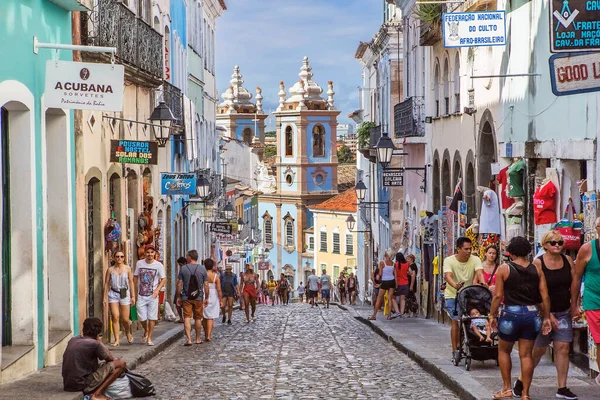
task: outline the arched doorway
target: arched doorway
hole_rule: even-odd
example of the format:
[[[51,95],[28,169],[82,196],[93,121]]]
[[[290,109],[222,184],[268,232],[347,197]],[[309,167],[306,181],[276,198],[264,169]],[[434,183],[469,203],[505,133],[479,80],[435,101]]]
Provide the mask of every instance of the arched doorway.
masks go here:
[[[453,165],[453,170],[452,189],[454,189],[455,188],[459,181],[463,176],[462,171],[462,166],[460,158],[460,153],[457,151],[454,156]]]
[[[446,197],[453,195],[451,184],[450,166],[450,162],[448,158],[444,158],[442,166],[441,178],[442,186],[442,195],[441,202],[444,206],[446,203]]]
[[[465,184],[464,188],[465,200],[467,204],[467,214],[469,222],[473,218],[475,218],[477,214],[476,201],[476,193],[475,176],[474,159],[472,151],[469,151],[467,155],[466,162]]]
[[[295,271],[291,265],[290,264],[286,264],[283,268],[282,272],[283,272],[292,288],[292,289],[295,288]]]
[[[486,110],[483,115],[480,125],[481,128],[479,133],[477,151],[477,163],[478,185],[481,186],[489,187],[492,180],[492,172],[491,165],[497,161],[496,150],[496,142],[492,116],[490,111]]]
[[[435,213],[439,210],[441,210],[441,193],[440,170],[440,164],[438,156],[436,154],[433,165],[432,187],[433,189],[433,209],[429,210]]]

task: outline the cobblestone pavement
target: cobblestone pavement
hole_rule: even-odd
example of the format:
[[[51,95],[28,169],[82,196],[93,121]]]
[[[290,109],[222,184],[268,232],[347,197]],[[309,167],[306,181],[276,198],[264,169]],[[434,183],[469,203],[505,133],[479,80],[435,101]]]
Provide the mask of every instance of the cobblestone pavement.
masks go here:
[[[164,352],[139,368],[139,372],[148,377],[155,384],[159,399],[270,399],[274,398],[309,399],[457,399],[456,395],[423,370],[415,363],[347,313],[334,306],[329,309],[321,307],[313,309],[307,304],[294,304],[287,306],[258,306],[256,323],[245,324],[242,311],[234,311],[233,325],[227,326],[216,320],[212,342],[183,348],[183,341],[173,345]]]

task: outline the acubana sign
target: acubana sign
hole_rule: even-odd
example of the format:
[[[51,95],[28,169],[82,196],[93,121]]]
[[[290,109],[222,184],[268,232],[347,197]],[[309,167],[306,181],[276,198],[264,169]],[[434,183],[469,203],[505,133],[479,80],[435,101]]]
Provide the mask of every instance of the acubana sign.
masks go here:
[[[196,195],[196,175],[188,173],[161,173],[161,195]]]

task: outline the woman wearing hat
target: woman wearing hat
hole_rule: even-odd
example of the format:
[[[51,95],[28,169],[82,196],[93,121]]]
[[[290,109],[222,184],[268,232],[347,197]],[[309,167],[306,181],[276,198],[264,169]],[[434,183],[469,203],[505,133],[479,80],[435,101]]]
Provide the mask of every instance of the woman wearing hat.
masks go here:
[[[244,309],[246,317],[246,323],[250,322],[250,314],[249,306],[252,310],[252,321],[255,322],[256,320],[255,316],[256,304],[257,297],[259,286],[259,279],[258,274],[254,273],[252,266],[252,264],[248,263],[246,265],[246,271],[242,277],[241,289],[243,296],[245,305]]]

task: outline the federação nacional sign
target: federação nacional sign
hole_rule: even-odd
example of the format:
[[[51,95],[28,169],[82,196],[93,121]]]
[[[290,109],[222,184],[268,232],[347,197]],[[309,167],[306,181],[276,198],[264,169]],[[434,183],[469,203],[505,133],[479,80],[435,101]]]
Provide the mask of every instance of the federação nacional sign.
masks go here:
[[[122,111],[124,83],[124,65],[89,63],[48,60],[46,64],[46,79],[44,101],[46,107],[54,108],[107,111]]]

